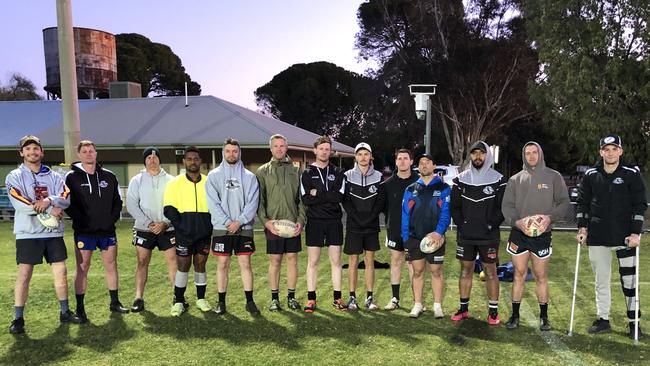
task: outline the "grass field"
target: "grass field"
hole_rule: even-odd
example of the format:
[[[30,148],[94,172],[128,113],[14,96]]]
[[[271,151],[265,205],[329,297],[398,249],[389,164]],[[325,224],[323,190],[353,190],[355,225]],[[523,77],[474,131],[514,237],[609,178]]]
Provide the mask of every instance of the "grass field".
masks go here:
[[[586,249],[582,255],[574,336],[567,337],[575,259],[575,243],[572,233],[554,233],[554,253],[551,261],[549,314],[554,330],[543,335],[537,328],[538,309],[532,281],[528,283],[522,309],[522,327],[510,332],[502,326],[490,327],[485,322],[487,308],[483,283],[476,277],[470,309],[471,319],[455,324],[448,319],[434,319],[431,310],[416,320],[407,317],[413,301],[409,287],[402,285],[402,309],[392,312],[385,311],[346,313],[332,310],[329,265],[324,254],[319,279],[319,311],[313,314],[288,311],[270,313],[265,309],[270,297],[266,277],[268,265],[262,236],[257,234],[258,253],[253,256],[256,301],[262,310],[262,317],[252,318],[244,309],[244,298],[237,265],[233,262],[228,300],[229,315],[219,317],[212,313],[203,314],[193,306],[180,318],[172,318],[169,314],[172,291],[167,284],[165,263],[160,253],[154,253],[145,297],[147,310],[141,314],[113,315],[108,312],[108,297],[99,255],[94,255],[85,307],[92,323],[85,325],[59,325],[57,304],[48,265],[36,267],[25,314],[27,334],[15,337],[8,333],[8,326],[13,317],[13,290],[15,278],[15,246],[10,223],[0,222],[0,365],[78,364],[83,365],[121,365],[242,364],[267,365],[309,364],[462,365],[549,365],[553,364],[578,365],[650,364],[650,348],[645,338],[637,348],[627,336],[623,301],[617,274],[613,276],[612,333],[594,336],[587,334],[586,329],[595,317],[593,280]],[[121,300],[128,306],[133,302],[135,253],[130,243],[130,222],[122,222],[118,231]],[[458,263],[454,257],[455,242],[454,233],[449,233],[445,271],[447,283],[443,308],[448,316],[458,307]],[[391,296],[388,270],[377,270],[376,296],[381,309]],[[648,291],[650,252],[641,260],[642,304],[650,299]],[[511,283],[502,283],[500,303],[501,318],[506,321],[510,314],[509,296]],[[208,299],[214,304],[216,293],[215,277],[216,263],[213,258],[208,261]],[[306,252],[301,253],[298,297],[303,305],[306,300],[305,278],[306,256]],[[71,285],[74,272],[74,255],[69,248],[68,270]],[[387,250],[383,247],[378,256],[380,261],[387,262]],[[190,284],[187,293],[188,300],[194,299],[195,288]],[[360,270],[359,295],[364,294],[363,274]],[[502,249],[501,262],[509,261],[509,255]],[[427,287],[427,305],[431,307],[431,290]],[[347,274],[344,272],[344,298],[347,293]],[[281,285],[281,297],[286,295],[286,285]],[[648,322],[644,320],[641,326],[650,332]],[[71,304],[74,309],[73,290],[70,285]],[[71,249],[71,237],[67,236],[66,241]]]

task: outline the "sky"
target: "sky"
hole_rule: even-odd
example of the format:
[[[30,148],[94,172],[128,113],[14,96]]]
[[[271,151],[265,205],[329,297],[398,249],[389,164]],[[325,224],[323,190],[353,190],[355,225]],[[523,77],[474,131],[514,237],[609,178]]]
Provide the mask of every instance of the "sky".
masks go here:
[[[373,64],[358,60],[358,53],[354,47],[355,34],[359,31],[356,15],[361,0],[189,0],[183,1],[151,0],[72,0],[73,26],[97,29],[112,33],[140,33],[155,42],[167,44],[181,59],[188,74],[202,86],[202,95],[212,95],[254,110],[258,109],[254,100],[254,90],[268,82],[277,74],[296,63],[328,61],[351,71],[362,73]],[[42,29],[56,25],[56,0],[31,0],[27,1],[3,1],[0,28],[0,83],[6,84],[12,73],[17,72],[32,80],[41,94],[45,96],[43,88],[46,84]]]

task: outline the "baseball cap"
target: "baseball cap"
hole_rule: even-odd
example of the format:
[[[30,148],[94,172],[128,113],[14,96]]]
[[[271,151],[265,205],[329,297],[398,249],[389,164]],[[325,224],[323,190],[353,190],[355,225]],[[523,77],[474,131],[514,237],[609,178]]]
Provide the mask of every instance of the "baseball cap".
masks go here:
[[[365,149],[371,153],[372,153],[372,149],[371,149],[370,145],[364,142],[362,142],[357,144],[354,150],[356,154],[359,150],[364,149]]]
[[[421,154],[418,159],[418,163],[423,158],[424,158],[431,160],[435,165],[435,161],[432,155],[427,153],[423,153],[425,154]]]
[[[27,135],[23,137],[22,137],[19,142],[19,146],[21,149],[25,146],[31,143],[34,143],[42,147],[40,140],[37,136],[31,135]]]
[[[600,147],[601,149],[607,145],[615,145],[621,148],[622,148],[622,144],[620,136],[616,135],[608,135],[600,139]]]
[[[483,153],[487,153],[486,147],[484,142],[479,140],[480,141],[477,141],[473,144],[471,145],[470,150],[469,148],[470,154],[473,150],[477,150],[477,149],[483,152]]]

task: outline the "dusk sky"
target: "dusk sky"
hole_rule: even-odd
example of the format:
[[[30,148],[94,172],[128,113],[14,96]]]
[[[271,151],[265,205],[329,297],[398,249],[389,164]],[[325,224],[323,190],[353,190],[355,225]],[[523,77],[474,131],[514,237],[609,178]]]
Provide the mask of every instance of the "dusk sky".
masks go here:
[[[97,29],[113,33],[140,33],[155,42],[167,44],[181,59],[189,75],[202,86],[202,95],[213,95],[256,111],[253,92],[256,88],[271,80],[273,76],[295,63],[305,63],[317,61],[328,61],[349,70],[361,73],[371,65],[357,61],[358,52],[354,48],[355,35],[358,31],[356,12],[362,0],[333,0],[321,1],[287,0],[276,1],[252,0],[175,1],[165,0],[150,1],[118,0],[102,1],[72,0],[73,26]],[[6,84],[11,74],[17,72],[32,80],[44,97],[45,71],[42,29],[56,25],[56,0],[35,0],[3,2],[3,14],[0,26],[0,43],[2,50],[0,61],[0,83]]]

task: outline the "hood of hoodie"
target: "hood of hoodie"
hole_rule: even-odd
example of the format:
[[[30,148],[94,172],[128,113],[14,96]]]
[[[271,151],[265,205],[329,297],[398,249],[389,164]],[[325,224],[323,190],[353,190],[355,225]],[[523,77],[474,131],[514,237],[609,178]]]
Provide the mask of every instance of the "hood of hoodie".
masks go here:
[[[367,182],[367,177],[372,177],[375,173],[374,167],[371,161],[367,171],[364,175],[359,166],[355,161],[354,168],[350,170],[345,173],[347,180],[354,183],[358,185],[364,186],[367,184],[371,184],[378,183],[377,181],[373,181]]]
[[[528,141],[522,148],[522,155],[523,169],[531,174],[532,174],[536,171],[543,170],[546,166],[543,151],[541,147],[538,143],[533,141]],[[528,164],[525,157],[525,148],[531,145],[537,146],[539,154],[539,159],[537,164],[534,168]]]
[[[460,182],[472,185],[481,185],[490,184],[498,181],[503,176],[492,168],[494,161],[492,151],[488,145],[484,142],[479,140],[471,146],[468,152],[467,158],[469,161],[469,168],[459,174],[458,178]],[[481,168],[477,169],[472,165],[470,156],[472,150],[476,149],[478,145],[482,145],[486,152],[485,160]]]

